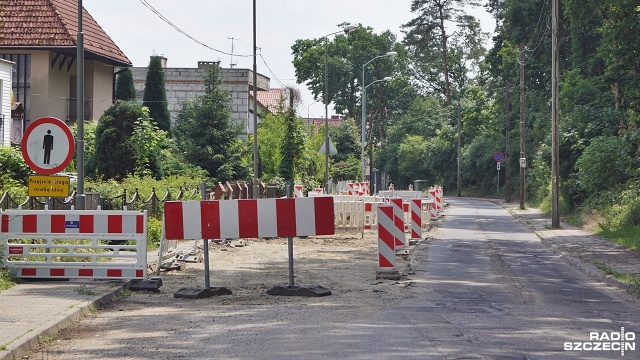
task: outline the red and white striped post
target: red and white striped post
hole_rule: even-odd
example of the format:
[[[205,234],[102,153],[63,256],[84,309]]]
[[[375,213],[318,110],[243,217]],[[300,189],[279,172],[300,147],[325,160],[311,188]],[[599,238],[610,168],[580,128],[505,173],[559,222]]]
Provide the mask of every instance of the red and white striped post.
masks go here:
[[[403,198],[391,198],[390,201],[394,208],[394,222],[395,228],[394,235],[396,239],[396,253],[402,252],[405,253],[406,251],[402,249],[407,245],[405,233],[404,208],[403,210]]]
[[[399,280],[400,276],[399,272],[396,268],[396,263],[395,254],[396,248],[395,225],[395,205],[378,205],[377,209],[378,229],[378,269],[376,273],[376,279],[382,278]]]
[[[294,192],[293,197],[296,198],[300,198],[304,197],[303,190],[304,186],[302,185],[294,185]]]
[[[422,238],[422,199],[411,199],[410,205],[411,215],[411,227],[410,225],[411,237],[408,244],[413,245],[418,243]]]

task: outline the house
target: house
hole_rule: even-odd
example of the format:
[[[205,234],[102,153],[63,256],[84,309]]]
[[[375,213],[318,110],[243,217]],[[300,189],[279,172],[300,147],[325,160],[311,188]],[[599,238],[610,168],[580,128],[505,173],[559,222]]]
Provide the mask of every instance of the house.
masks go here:
[[[10,146],[11,125],[12,123],[11,112],[12,107],[11,100],[11,91],[12,77],[13,63],[6,60],[0,59],[0,145]]]
[[[207,66],[220,66],[220,62],[198,61],[197,68],[173,68],[167,67],[167,61],[166,57],[161,57],[165,78],[165,86],[168,108],[173,122],[181,109],[181,102],[189,98],[204,94],[204,78],[207,73]],[[232,104],[231,119],[243,125],[243,137],[253,132],[253,119],[251,115],[253,111],[253,70],[238,68],[220,68],[220,74],[222,82],[220,87],[231,92],[232,98]],[[137,98],[142,102],[146,80],[147,67],[132,67],[132,71]],[[269,91],[270,83],[270,78],[257,73],[257,92]],[[258,114],[265,110],[265,106],[258,102]]]
[[[289,108],[289,100],[287,95],[285,89],[279,88],[272,88],[267,91],[261,91],[257,93],[258,102],[264,106],[270,113],[275,114],[283,111]]]
[[[0,14],[0,58],[13,62],[13,71],[12,88],[15,101],[21,103],[24,109],[24,118],[26,125],[30,121],[47,116],[55,117],[70,123],[76,123],[77,52],[78,10],[78,0],[12,0],[2,2]],[[131,62],[84,8],[82,14],[82,28],[84,36],[84,120],[98,119],[112,103],[115,78],[114,67],[131,67]]]

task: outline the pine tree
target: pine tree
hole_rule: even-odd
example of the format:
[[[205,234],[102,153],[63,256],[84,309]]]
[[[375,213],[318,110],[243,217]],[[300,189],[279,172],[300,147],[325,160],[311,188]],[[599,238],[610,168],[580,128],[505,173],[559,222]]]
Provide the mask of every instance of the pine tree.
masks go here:
[[[126,69],[119,73],[117,77],[115,95],[116,100],[130,101],[131,100],[135,101],[137,96],[136,95],[136,91],[134,85],[133,77],[132,72],[130,68],[126,68]]]
[[[230,92],[220,88],[219,70],[217,66],[211,66],[204,80],[205,86],[204,94],[184,101],[175,123],[174,131],[177,145],[183,153],[185,158],[190,164],[198,166],[206,170],[210,176],[218,181],[232,180],[246,175],[247,171],[238,169],[236,153],[240,148],[237,143],[241,128],[231,120],[231,96]]]
[[[150,116],[155,122],[159,129],[166,131],[170,135],[171,120],[166,97],[164,70],[162,65],[160,56],[152,56],[148,66],[143,99],[143,105],[149,108],[150,112]]]

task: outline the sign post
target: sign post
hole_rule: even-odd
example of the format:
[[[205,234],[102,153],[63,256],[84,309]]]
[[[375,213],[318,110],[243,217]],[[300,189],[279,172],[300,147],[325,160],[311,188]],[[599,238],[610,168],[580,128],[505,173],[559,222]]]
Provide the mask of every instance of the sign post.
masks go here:
[[[504,157],[502,152],[500,151],[496,151],[493,156],[493,158],[497,163],[497,169],[498,173],[497,182],[497,194],[499,194],[499,190],[500,172],[500,162],[503,158]]]

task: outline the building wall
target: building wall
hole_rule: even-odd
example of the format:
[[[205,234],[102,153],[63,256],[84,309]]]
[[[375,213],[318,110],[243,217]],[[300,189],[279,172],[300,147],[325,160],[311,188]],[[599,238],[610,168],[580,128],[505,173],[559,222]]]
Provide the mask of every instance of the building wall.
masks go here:
[[[204,79],[207,73],[207,67],[212,63],[200,62],[198,68],[165,68],[165,87],[168,105],[172,120],[174,122],[181,108],[181,101],[204,94]],[[220,72],[222,83],[221,88],[230,91],[232,104],[231,119],[242,125],[245,133],[249,128],[250,111],[249,104],[249,94],[252,89],[253,72],[247,69],[228,69],[222,68]],[[138,101],[142,103],[147,71],[147,67],[133,67],[132,70]],[[270,81],[268,77],[258,74],[258,90],[268,90]]]
[[[10,146],[10,134],[12,121],[11,116],[11,99],[12,79],[13,63],[2,59],[0,59],[0,120],[2,123],[0,126],[0,145]]]
[[[112,105],[113,89],[114,85],[113,80],[114,67],[106,64],[92,61],[85,61],[85,80],[84,84],[85,90],[84,96],[85,102],[85,120],[98,120],[107,108]]]
[[[31,118],[32,121],[44,116],[49,116],[57,118],[63,121],[67,121],[68,100],[70,92],[70,72],[67,67],[66,63],[61,68],[58,63],[51,67],[48,65],[48,78],[47,91],[43,93],[32,93],[32,97],[37,97],[46,96],[46,109],[44,113],[38,113],[36,118]],[[55,54],[48,52],[48,64],[50,64]]]

